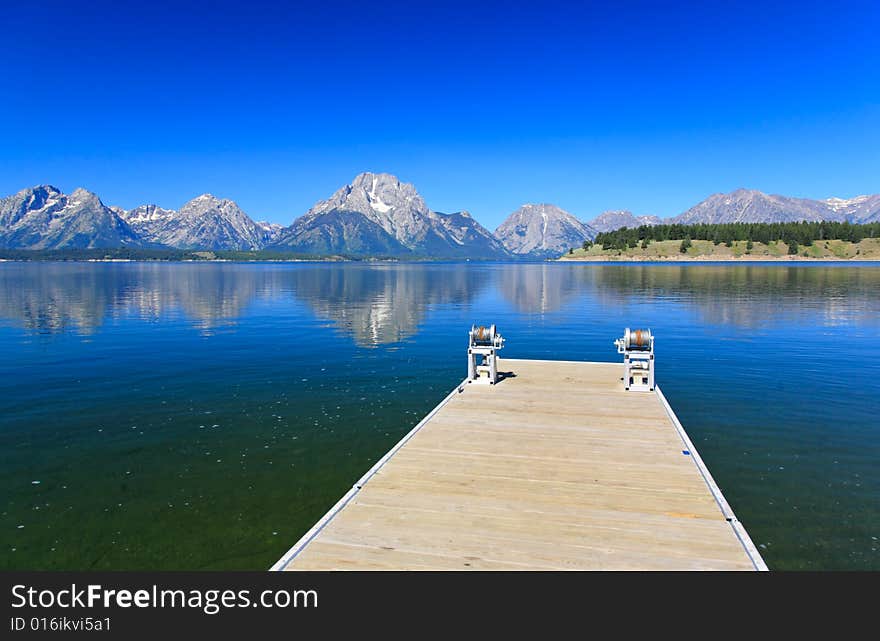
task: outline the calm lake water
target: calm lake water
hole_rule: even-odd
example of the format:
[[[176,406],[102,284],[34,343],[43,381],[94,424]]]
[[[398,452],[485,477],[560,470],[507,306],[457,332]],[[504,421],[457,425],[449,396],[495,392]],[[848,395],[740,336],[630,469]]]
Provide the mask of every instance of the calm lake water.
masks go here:
[[[467,332],[472,322],[497,324],[507,340],[504,357],[609,361],[620,360],[612,343],[626,326],[650,326],[657,336],[657,379],[731,504],[772,568],[880,569],[880,357],[880,267],[870,265],[764,264],[163,264],[0,263],[0,557],[4,568],[187,569],[266,568],[294,543],[354,482],[465,375]]]

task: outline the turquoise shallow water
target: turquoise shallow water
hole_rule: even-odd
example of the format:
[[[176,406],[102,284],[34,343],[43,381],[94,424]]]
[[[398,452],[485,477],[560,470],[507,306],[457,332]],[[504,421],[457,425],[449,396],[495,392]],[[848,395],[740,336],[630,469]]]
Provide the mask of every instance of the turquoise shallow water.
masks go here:
[[[467,331],[472,322],[496,323],[507,339],[505,357],[617,361],[612,342],[626,325],[651,327],[657,336],[657,379],[724,492],[772,568],[880,569],[880,358],[880,267],[864,264],[638,264],[298,264],[0,263],[0,556],[4,568],[267,568],[377,460],[464,376]]]

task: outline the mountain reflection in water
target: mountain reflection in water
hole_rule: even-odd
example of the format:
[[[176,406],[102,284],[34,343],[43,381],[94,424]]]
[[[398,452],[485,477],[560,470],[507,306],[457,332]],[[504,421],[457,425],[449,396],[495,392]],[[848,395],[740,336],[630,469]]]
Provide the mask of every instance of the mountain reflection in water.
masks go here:
[[[71,331],[85,335],[97,333],[104,324],[133,316],[156,322],[170,315],[181,314],[197,329],[207,333],[219,327],[231,327],[253,302],[292,298],[307,304],[315,316],[332,322],[362,347],[398,342],[417,333],[428,309],[443,304],[468,305],[488,289],[498,294],[517,311],[526,314],[551,314],[582,299],[601,307],[626,306],[635,310],[652,301],[673,301],[693,307],[707,322],[755,328],[784,318],[792,312],[786,301],[797,302],[797,315],[808,311],[822,325],[863,322],[880,312],[880,269],[848,269],[836,266],[644,264],[624,265],[488,264],[310,264],[289,266],[236,264],[165,264],[9,263],[0,268],[0,319],[36,333],[49,334]]]
[[[0,568],[92,569],[265,569],[329,509],[365,471],[424,416],[465,375],[467,331],[472,323],[496,323],[507,340],[502,357],[599,361],[619,360],[612,342],[627,327],[650,326],[656,337],[657,379],[709,468],[771,568],[880,569],[880,432],[875,428],[880,362],[864,350],[880,342],[880,266],[848,264],[261,263],[6,263],[0,263],[0,445],[5,455],[0,471]]]

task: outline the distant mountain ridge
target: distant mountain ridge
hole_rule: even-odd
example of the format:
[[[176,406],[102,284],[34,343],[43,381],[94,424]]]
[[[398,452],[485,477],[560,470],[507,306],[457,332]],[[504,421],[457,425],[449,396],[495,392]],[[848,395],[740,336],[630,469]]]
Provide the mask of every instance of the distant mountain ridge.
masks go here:
[[[815,200],[767,194],[756,190],[738,189],[732,192],[714,194],[683,213],[665,221],[684,224],[707,223],[765,222],[828,221],[859,223],[875,222],[880,214],[880,195],[862,196],[851,199],[830,198],[823,200]]]
[[[832,221],[863,223],[880,221],[880,194],[818,200],[773,195],[746,189],[714,194],[677,216],[661,219],[656,216],[637,216],[626,210],[610,210],[586,222],[553,204],[526,204],[510,214],[492,234],[466,211],[447,214],[431,210],[414,186],[390,174],[364,172],[286,226],[252,220],[234,201],[204,194],[185,203],[179,210],[166,209],[150,203],[128,210],[104,204],[96,194],[80,188],[67,195],[52,185],[39,185],[0,199],[0,249],[116,248],[121,247],[223,250],[285,250],[317,255],[336,255],[466,259],[551,258],[594,238],[597,233],[641,225],[751,222]]]
[[[635,216],[629,211],[607,211],[588,223],[599,232],[611,231],[625,227],[636,227],[642,225],[679,224],[771,223],[775,222],[822,221],[846,222],[858,224],[880,221],[880,194],[859,196],[850,199],[832,198],[817,200],[766,194],[757,190],[737,189],[732,192],[713,194],[681,214],[664,219],[653,216]]]
[[[822,201],[768,195],[755,190],[738,189],[727,194],[722,193],[714,194],[678,216],[672,218],[670,222],[685,224],[704,223],[765,222],[791,222],[800,220],[815,221],[832,218],[838,220],[842,210],[835,211]]]
[[[329,199],[319,202],[289,227],[281,231],[268,247],[315,254],[342,253],[365,255],[420,256],[452,258],[502,258],[508,255],[502,244],[466,212],[444,214],[431,210],[412,184],[403,182],[393,175],[382,173],[376,174],[367,172],[359,175],[349,184],[339,189]]]
[[[69,197],[51,185],[43,185],[21,191],[11,196],[0,199],[0,247],[11,249],[101,248],[128,246],[139,247],[150,246],[120,216],[117,212],[103,204],[96,195],[83,189],[76,189]]]
[[[662,224],[662,220],[656,216],[636,216],[631,212],[627,210],[612,210],[604,212],[595,218],[589,221],[589,225],[598,232],[604,232],[611,231],[625,227],[631,228],[646,225],[653,225]]]
[[[849,199],[831,198],[820,201],[836,213],[841,213],[849,222],[866,223],[876,222],[880,221],[880,194],[873,195],[864,195]]]
[[[596,234],[595,230],[568,212],[552,204],[526,204],[511,214],[495,231],[495,235],[512,254],[523,256],[556,256],[572,247],[578,247],[588,240],[592,240]]]
[[[120,215],[144,239],[157,244],[182,249],[207,249],[255,250],[262,248],[272,235],[272,231],[255,222],[241,210],[235,202],[227,199],[219,199],[210,194],[204,194],[189,201],[177,211],[164,209],[154,205],[142,205]]]

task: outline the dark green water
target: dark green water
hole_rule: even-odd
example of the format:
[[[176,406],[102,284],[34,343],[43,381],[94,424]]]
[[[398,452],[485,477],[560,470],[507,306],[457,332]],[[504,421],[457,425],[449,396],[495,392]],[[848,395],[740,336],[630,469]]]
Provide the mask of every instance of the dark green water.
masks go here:
[[[0,546],[3,568],[253,568],[266,569],[376,461],[465,375],[466,333],[472,322],[497,323],[507,340],[507,357],[612,361],[618,358],[612,343],[626,325],[651,327],[657,336],[657,379],[729,500],[772,568],[880,569],[880,266],[840,265],[334,264],[4,264],[0,264]]]

